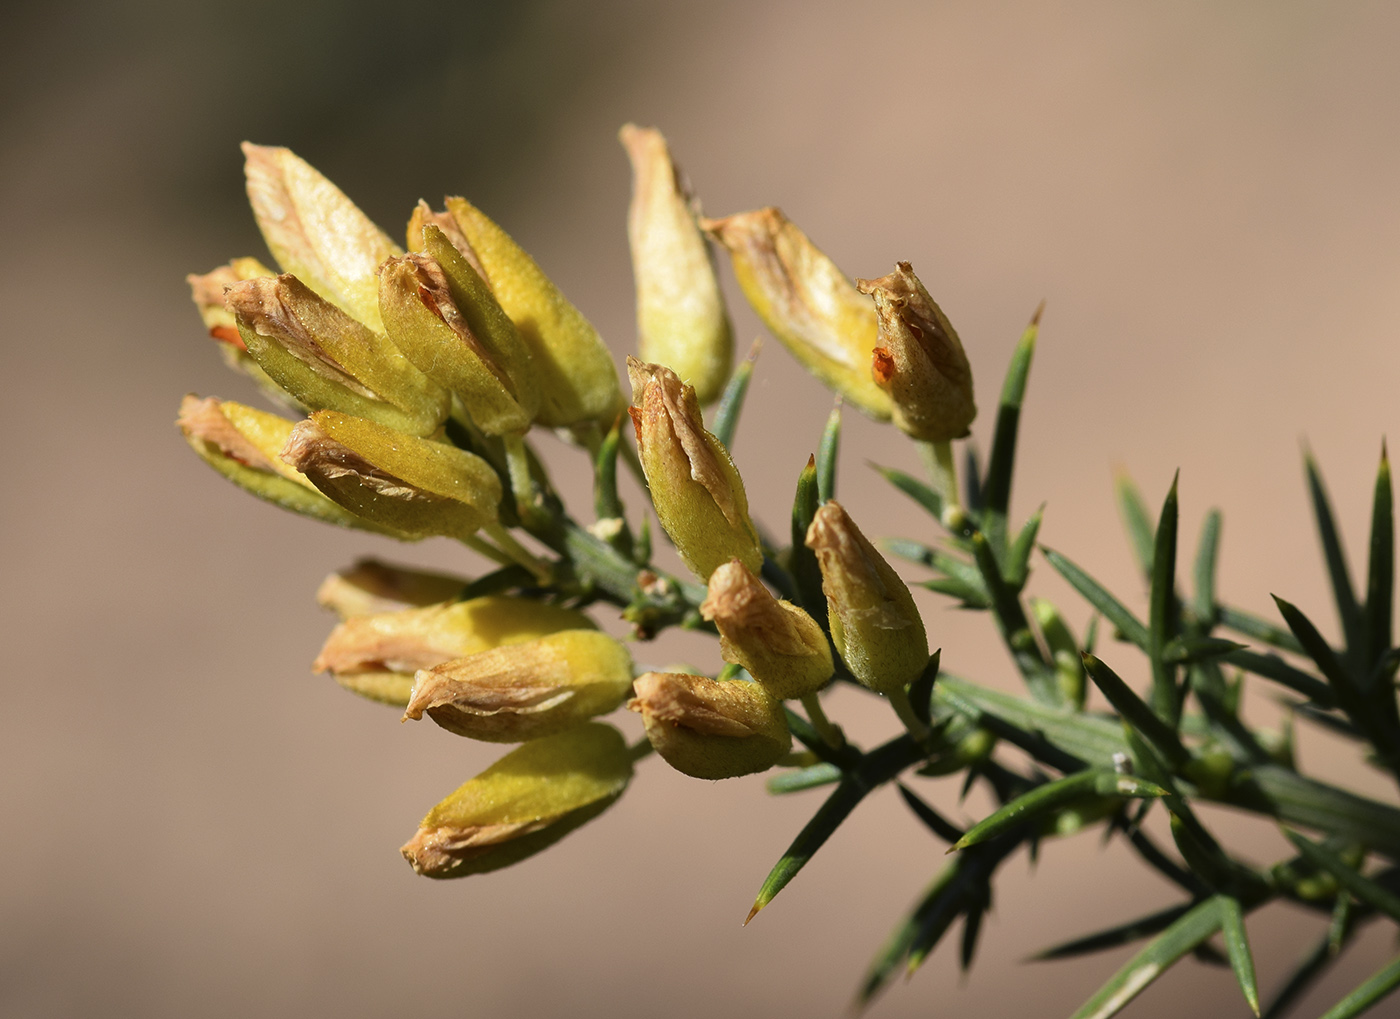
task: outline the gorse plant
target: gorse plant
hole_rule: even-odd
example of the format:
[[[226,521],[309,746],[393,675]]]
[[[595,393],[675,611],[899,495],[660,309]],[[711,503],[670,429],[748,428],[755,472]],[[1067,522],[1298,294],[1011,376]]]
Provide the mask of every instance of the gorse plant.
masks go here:
[[[776,208],[705,220],[683,188],[659,133],[629,126],[621,134],[635,171],[630,220],[641,358],[628,358],[631,406],[601,337],[507,233],[461,197],[413,210],[403,251],[327,180],[287,150],[245,145],[251,206],[281,275],[248,257],[191,280],[196,303],[227,360],[300,421],[219,399],[185,398],[178,423],[198,456],[252,494],[317,520],[402,538],[454,537],[497,565],[472,580],[367,561],[327,578],[318,599],[341,616],[315,663],[349,690],[473,739],[519,745],[432,808],[402,851],[418,874],[449,879],[519,863],[607,809],[651,750],[684,774],[711,780],[778,769],[767,785],[775,796],[826,787],[826,798],[762,883],[749,919],[775,899],[866,795],[890,783],[951,856],[873,960],[857,996],[869,1003],[900,970],[916,970],[960,917],[962,964],[971,963],[998,869],[1019,848],[1092,828],[1126,842],[1144,863],[1181,889],[1179,905],[1046,950],[1046,960],[1146,942],[1075,1015],[1111,1016],[1186,954],[1227,959],[1252,1010],[1261,1011],[1245,916],[1281,899],[1328,916],[1326,936],[1262,1011],[1280,1016],[1370,921],[1400,921],[1400,809],[1306,777],[1295,766],[1293,717],[1351,740],[1368,763],[1400,780],[1393,618],[1394,531],[1389,467],[1380,459],[1364,593],[1353,588],[1322,479],[1310,459],[1306,471],[1345,645],[1334,648],[1297,606],[1278,598],[1282,626],[1220,601],[1214,588],[1221,515],[1208,514],[1186,585],[1180,578],[1176,483],[1154,523],[1130,481],[1118,493],[1150,597],[1144,620],[1059,551],[1039,551],[1095,611],[1085,634],[1076,637],[1054,604],[1025,595],[1041,517],[1008,518],[1020,412],[1037,336],[1038,313],[1011,354],[986,466],[966,448],[960,486],[954,448],[976,415],[971,369],[956,331],[906,261],[885,277],[852,282]],[[807,465],[796,464],[789,541],[779,543],[753,523],[742,480],[728,453],[753,369],[753,356],[733,368],[733,337],[706,236],[727,253],[741,288],[771,333],[844,402],[905,432],[923,455],[929,480],[881,467],[883,478],[926,510],[938,539],[872,541],[833,497],[840,436],[840,402]],[[884,552],[932,572],[922,585],[992,617],[1027,691],[1019,697],[943,673],[909,589]],[[626,644],[597,630],[586,611],[619,611],[641,641],[678,626],[718,636],[711,674],[636,672]],[[1195,807],[1214,802],[1273,819],[1297,851],[1264,870],[1243,861],[1213,834]],[[901,726],[885,744],[860,748],[825,713],[820,696],[834,683],[859,686],[888,701]],[[533,428],[556,429],[592,462],[594,506],[565,507],[527,436]],[[989,790],[997,809],[963,829],[918,796],[909,775],[951,778]],[[693,576],[672,576],[654,563],[648,514],[627,512],[617,490],[619,467],[642,477],[657,521]],[[1282,732],[1251,727],[1241,710],[1247,676],[1264,681],[1288,709]],[[1400,985],[1399,958],[1328,1011],[1329,1019],[1358,1015]],[[647,738],[633,747],[601,717],[624,708],[641,714]],[[1151,670],[1145,694],[1117,672],[1141,653]],[[1175,847],[1150,836],[1143,821],[1160,802]],[[1092,684],[1112,711],[1085,707]]]

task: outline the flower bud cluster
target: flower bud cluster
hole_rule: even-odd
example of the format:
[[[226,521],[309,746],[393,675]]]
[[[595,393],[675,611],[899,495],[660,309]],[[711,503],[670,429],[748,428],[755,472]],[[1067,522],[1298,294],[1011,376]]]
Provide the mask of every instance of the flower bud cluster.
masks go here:
[[[906,587],[834,501],[819,507],[804,538],[820,566],[827,620],[775,595],[760,577],[775,567],[750,516],[743,480],[724,443],[706,428],[700,407],[719,398],[730,378],[734,339],[707,238],[727,251],[741,288],[770,330],[819,378],[867,413],[935,443],[965,434],[974,413],[970,372],[956,332],[905,262],[883,279],[854,283],[776,208],[705,221],[658,131],[629,125],[620,132],[634,180],[628,227],[635,279],[640,358],[627,358],[636,454],[658,521],[704,589],[655,575],[621,512],[614,475],[623,400],[613,360],[594,327],[504,230],[463,197],[413,209],[402,249],[324,176],[286,149],[245,145],[248,199],[277,268],[246,257],[189,280],[199,314],[229,361],[300,420],[213,398],[185,397],[177,422],[193,450],[215,470],[258,497],[319,520],[408,540],[449,536],[529,571],[530,582],[466,579],[366,560],[325,580],[317,598],[341,617],[313,664],[345,688],[458,736],[521,745],[434,806],[402,852],[419,874],[452,877],[498,869],[550,845],[615,802],[648,748],[685,775],[714,780],[765,771],[789,755],[786,700],[814,700],[838,670],[882,694],[901,694],[928,662],[926,633]],[[577,608],[599,598],[559,533],[595,538],[592,555],[625,554],[621,585],[639,598],[683,593],[688,623],[713,625],[726,666],[717,679],[684,671],[635,671],[630,651]],[[564,430],[594,450],[601,517],[615,525],[607,537],[526,493],[542,471],[523,437],[535,426]],[[640,715],[646,741],[629,748],[617,729],[596,720],[624,707]],[[544,565],[506,532],[517,522],[562,558]]]

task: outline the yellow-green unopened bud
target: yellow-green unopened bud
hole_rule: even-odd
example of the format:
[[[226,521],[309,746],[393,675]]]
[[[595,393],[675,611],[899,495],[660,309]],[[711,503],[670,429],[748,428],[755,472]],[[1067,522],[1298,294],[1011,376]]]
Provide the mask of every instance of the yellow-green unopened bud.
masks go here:
[[[942,442],[966,436],[976,413],[971,369],[959,339],[950,322],[913,272],[910,263],[901,261],[892,274],[873,280],[856,280],[858,290],[873,297],[879,320],[878,344],[872,353],[872,378],[892,399],[894,424],[915,439]]]
[[[522,745],[466,783],[428,812],[413,839],[400,850],[418,874],[436,878],[451,878],[492,871],[520,861],[548,847],[605,810],[623,793],[632,775],[631,757],[622,736],[607,724],[591,723]]]
[[[875,310],[834,263],[777,209],[771,207],[700,223],[730,252],[735,275],[749,302],[770,330],[814,376],[876,420],[889,420],[892,408],[889,396],[870,378],[871,353],[877,344],[877,321]]]
[[[265,372],[303,406],[312,409],[330,409],[366,418],[402,432],[419,435],[431,434],[446,418],[450,403],[448,392],[417,369],[386,336],[379,334],[316,294],[293,275],[256,278],[233,284],[226,292],[226,306],[234,314],[245,348]]]
[[[542,398],[537,420],[546,427],[565,427],[597,420],[608,426],[624,406],[612,357],[596,330],[573,304],[569,302],[532,259],[504,230],[463,198],[447,198],[446,207],[485,270],[485,278],[501,307],[515,324],[532,356]]]
[[[498,476],[487,462],[473,454],[448,445],[400,433],[373,422],[329,411],[320,411],[293,429],[280,458],[306,476],[322,493],[354,513],[390,529],[417,537],[441,535],[463,538],[496,519],[503,490]]]
[[[432,605],[454,599],[469,583],[463,578],[385,563],[374,559],[360,559],[353,566],[328,575],[318,589],[316,596],[318,604],[334,612],[344,621],[356,617]]]
[[[729,377],[733,356],[733,334],[707,245],[697,225],[695,206],[681,183],[664,138],[657,130],[626,124],[619,135],[631,161],[634,176],[628,228],[636,286],[639,348],[643,360],[666,365],[694,388],[702,405],[719,398]]]
[[[627,358],[635,406],[631,410],[639,454],[659,522],[675,544],[680,556],[694,573],[706,580],[719,565],[736,558],[756,574],[762,568],[760,540],[749,516],[746,496],[741,478],[724,446],[704,428],[693,388],[683,384],[670,368]]]
[[[386,261],[380,271],[380,307],[391,339],[420,370],[458,395],[477,428],[489,435],[525,432],[539,407],[540,394],[529,354],[517,330],[474,269],[434,224],[428,224],[424,230],[427,253],[413,253]]]
[[[404,719],[420,719],[425,712],[444,729],[467,737],[494,742],[521,742],[558,733],[620,706],[632,686],[632,661],[625,647],[614,638],[594,630],[573,629],[481,652],[418,671]]]
[[[244,405],[190,394],[183,399],[177,422],[191,448],[214,469],[250,493],[278,506],[325,522],[383,533],[397,533],[356,515],[324,496],[305,478],[280,460],[279,454],[295,425],[292,421]]]
[[[699,608],[703,617],[714,622],[720,634],[721,654],[726,661],[742,665],[770,694],[779,699],[797,699],[821,688],[833,675],[834,665],[828,640],[816,621],[800,607],[774,597],[755,575],[735,559],[718,567],[709,577],[708,596]]]
[[[827,599],[832,642],[855,678],[876,692],[887,693],[904,688],[921,674],[930,659],[925,628],[907,586],[859,530],[840,505],[831,500],[819,508],[807,533],[805,544],[816,553],[822,575],[822,587]]]
[[[764,771],[776,764],[789,750],[792,743],[781,702],[757,683],[725,682],[688,674],[650,672],[638,677],[634,684],[636,697],[627,703],[629,709],[642,714],[648,739],[659,755],[678,771],[696,778],[716,780]]]
[[[353,204],[335,185],[289,150],[243,143],[248,196],[255,217],[270,251],[284,271],[295,275],[318,294],[376,331],[382,330],[378,306],[377,266],[386,258],[400,253],[398,247]]]
[[[331,672],[341,685],[368,698],[403,707],[408,705],[413,689],[415,672],[494,648],[525,642],[560,631],[592,628],[592,621],[577,611],[528,599],[497,596],[354,616],[333,629],[312,667],[315,672]],[[438,587],[453,578],[427,576],[434,584],[417,583],[421,587]]]

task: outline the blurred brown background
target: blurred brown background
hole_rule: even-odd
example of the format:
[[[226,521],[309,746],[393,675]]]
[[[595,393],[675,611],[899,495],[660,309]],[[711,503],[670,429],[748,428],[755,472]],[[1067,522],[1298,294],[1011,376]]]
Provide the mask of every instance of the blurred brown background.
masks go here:
[[[414,200],[465,193],[513,232],[624,354],[633,333],[624,215],[630,179],[615,133],[625,119],[661,126],[712,215],[777,202],[852,275],[878,276],[908,258],[957,324],[978,374],[983,449],[1006,356],[1037,301],[1049,300],[1024,422],[1016,511],[1049,502],[1042,538],[1142,603],[1111,499],[1112,468],[1128,467],[1155,504],[1180,466],[1186,549],[1210,504],[1226,510],[1222,593],[1261,612],[1275,590],[1330,620],[1301,484],[1300,436],[1320,454],[1354,553],[1362,551],[1369,481],[1381,438],[1396,420],[1396,284],[1400,261],[1400,13],[1393,5],[1293,2],[1134,4],[735,2],[290,3],[89,2],[10,6],[0,18],[0,299],[2,311],[6,673],[0,734],[0,1011],[5,1016],[840,1016],[870,956],[942,862],[942,851],[888,792],[873,797],[753,926],[738,927],[762,878],[821,797],[768,798],[758,778],[709,786],[648,761],[619,807],[542,857],[502,874],[441,885],[416,878],[396,852],[426,808],[498,754],[353,698],[306,668],[330,623],[311,600],[320,577],[366,552],[473,571],[473,560],[445,542],[405,550],[316,526],[240,495],[191,456],[170,423],[183,392],[250,398],[203,335],[182,277],[263,248],[241,194],[239,140],[293,146],[396,235]],[[1070,1013],[1125,955],[1047,966],[1019,961],[1044,944],[1171,903],[1172,891],[1092,836],[1047,846],[1033,873],[1022,856],[1009,865],[972,975],[959,977],[952,944],[877,1004],[873,1015],[1052,1016]],[[797,471],[815,445],[829,398],[770,343],[734,450],[760,514],[782,527]],[[851,420],[841,495],[869,531],[923,534],[924,524],[863,463],[915,464],[895,432]],[[931,637],[955,672],[1013,685],[987,621],[928,598]],[[1131,1015],[1245,1014],[1228,972],[1188,963],[1150,990]],[[1267,990],[1318,933],[1314,919],[1275,909],[1250,920]],[[1298,1014],[1315,1014],[1385,958],[1393,946],[1375,931]],[[1344,752],[1305,735],[1307,766],[1389,795]],[[893,716],[849,691],[832,708],[863,739],[892,731]],[[637,657],[713,664],[703,643],[683,640]],[[1221,820],[1265,862],[1278,850],[1268,831]],[[955,785],[923,782],[927,795],[957,814]],[[1032,590],[1064,596],[1041,563]],[[736,301],[741,339],[759,327]],[[574,483],[562,446],[543,444]]]

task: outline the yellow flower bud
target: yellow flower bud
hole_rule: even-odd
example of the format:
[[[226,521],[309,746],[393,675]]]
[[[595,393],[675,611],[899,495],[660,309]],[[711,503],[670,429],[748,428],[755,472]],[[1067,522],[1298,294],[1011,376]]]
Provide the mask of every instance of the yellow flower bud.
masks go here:
[[[489,435],[525,432],[540,405],[540,394],[529,354],[517,330],[474,269],[434,224],[424,227],[426,253],[413,253],[386,261],[380,271],[380,305],[390,337],[405,356],[430,377],[458,395],[477,428]]]
[[[183,399],[177,422],[191,448],[214,469],[250,493],[275,505],[325,522],[399,536],[395,532],[356,515],[322,495],[308,480],[281,461],[279,454],[295,425],[292,421],[244,405],[190,394]]]
[[[576,611],[524,598],[488,596],[473,599],[353,616],[331,632],[312,667],[315,672],[331,672],[339,684],[368,698],[401,707],[408,706],[413,689],[415,672],[494,648],[521,643],[560,631],[589,629],[594,625],[588,617]],[[439,589],[454,578],[419,575],[434,583],[417,582],[422,586]]]
[[[342,620],[414,607],[428,606],[455,598],[469,583],[463,578],[384,563],[373,559],[361,559],[349,568],[331,574],[323,581],[316,594],[318,604],[335,612]]]
[[[468,537],[481,527],[496,521],[502,488],[499,477],[486,461],[469,452],[448,445],[400,433],[370,421],[330,411],[320,411],[293,429],[280,457],[307,477],[323,494],[358,515],[390,529],[417,537],[437,535]]]
[[[735,559],[718,567],[709,578],[708,595],[700,607],[702,617],[715,623],[720,635],[721,654],[726,661],[743,666],[770,694],[779,699],[797,699],[819,689],[832,677],[834,666],[829,643],[818,623],[800,607],[774,597],[753,573]]]
[[[428,812],[413,839],[400,850],[418,874],[436,878],[451,878],[492,871],[520,861],[548,847],[605,810],[623,793],[632,775],[631,755],[619,732],[606,724],[590,723],[522,745],[466,783]]]
[[[595,630],[572,629],[487,650],[418,671],[404,719],[420,719],[425,712],[442,727],[459,735],[492,742],[521,742],[558,733],[620,706],[632,686],[632,661],[626,649],[618,640]]]
[[[285,272],[295,275],[311,289],[377,332],[382,330],[378,306],[377,266],[386,258],[400,253],[398,247],[353,204],[335,185],[289,150],[243,143],[248,196],[256,220],[271,253]]]
[[[677,770],[693,777],[716,780],[764,771],[776,764],[792,746],[782,703],[756,682],[723,682],[690,674],[649,672],[639,677],[633,685],[637,696],[628,703],[628,709],[641,713],[649,741],[658,754]]]
[[[682,186],[664,138],[657,130],[626,124],[619,135],[632,164],[634,179],[628,226],[636,286],[639,347],[642,360],[666,365],[695,388],[699,402],[705,405],[719,398],[729,377],[733,356],[733,334],[710,254],[698,226],[692,198]]]
[[[596,330],[573,304],[569,302],[532,259],[505,231],[463,198],[447,198],[446,207],[485,270],[484,277],[500,305],[515,324],[532,357],[542,398],[537,420],[546,427],[565,427],[597,420],[609,425],[624,406],[612,357]]]
[[[976,413],[971,369],[960,341],[950,322],[913,272],[909,262],[898,262],[894,272],[875,280],[856,280],[857,288],[874,299],[879,321],[878,345],[873,352],[872,378],[892,399],[894,424],[913,438],[940,443],[966,436]]]
[[[735,275],[746,297],[769,329],[814,376],[876,420],[889,420],[892,410],[889,396],[870,378],[871,351],[876,347],[878,326],[875,311],[838,267],[776,208],[771,207],[718,219],[704,220],[700,224],[730,252]]]
[[[659,521],[689,568],[702,579],[708,579],[713,570],[733,557],[756,573],[763,567],[760,540],[749,516],[746,496],[741,478],[724,446],[704,429],[693,387],[683,384],[671,369],[628,357],[628,368],[636,406],[631,409],[639,454]]]
[[[451,402],[445,389],[420,372],[387,337],[375,332],[313,292],[293,275],[243,280],[226,289],[226,308],[234,314],[246,349],[264,371],[303,406],[312,409],[330,409],[369,419],[402,432],[419,435],[431,434],[445,419]]]
[[[832,641],[852,674],[870,689],[883,693],[902,689],[920,675],[930,659],[925,628],[907,586],[859,530],[839,504],[831,500],[819,508],[807,533],[805,544],[816,553],[822,575],[822,586],[827,600]]]

